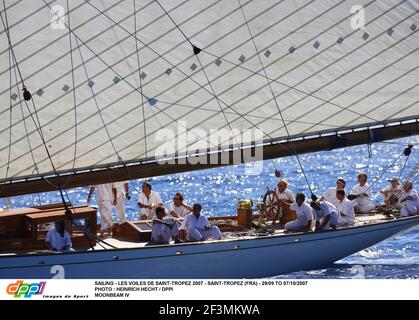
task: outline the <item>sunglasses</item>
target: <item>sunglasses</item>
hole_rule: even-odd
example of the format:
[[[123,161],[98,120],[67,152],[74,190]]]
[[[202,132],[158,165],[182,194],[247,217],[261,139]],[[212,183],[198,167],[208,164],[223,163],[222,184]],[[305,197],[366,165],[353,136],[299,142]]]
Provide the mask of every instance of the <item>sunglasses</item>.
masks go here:
[[[180,198],[175,198],[177,197],[173,198],[173,200],[180,200]]]

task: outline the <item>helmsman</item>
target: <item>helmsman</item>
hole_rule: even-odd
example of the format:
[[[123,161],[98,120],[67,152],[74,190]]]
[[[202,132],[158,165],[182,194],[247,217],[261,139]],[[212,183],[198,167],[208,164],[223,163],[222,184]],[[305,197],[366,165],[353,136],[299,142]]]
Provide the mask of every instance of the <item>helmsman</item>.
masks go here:
[[[351,191],[351,196],[357,197],[353,200],[354,208],[356,213],[367,213],[375,209],[375,207],[372,203],[372,193],[371,186],[367,182],[367,173],[358,173],[358,184],[353,187]]]

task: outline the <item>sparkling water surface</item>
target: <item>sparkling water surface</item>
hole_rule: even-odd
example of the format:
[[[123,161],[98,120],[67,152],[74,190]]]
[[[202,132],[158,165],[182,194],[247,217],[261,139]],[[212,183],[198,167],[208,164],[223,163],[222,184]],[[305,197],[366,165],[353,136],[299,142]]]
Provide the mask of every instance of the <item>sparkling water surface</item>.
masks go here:
[[[267,188],[275,188],[277,180],[274,174],[274,165],[272,161],[264,161],[254,165],[239,165],[158,177],[148,179],[155,191],[159,192],[165,205],[168,205],[176,192],[183,192],[186,203],[191,204],[198,202],[202,204],[206,214],[212,216],[235,215],[237,199],[251,199],[255,202],[260,201]],[[347,182],[347,190],[356,184],[356,174],[360,171],[367,172],[369,184],[374,183],[375,202],[380,204],[381,198],[377,191],[388,184],[387,179],[395,175],[399,176],[406,158],[401,156],[388,171],[384,171],[402,152],[407,143],[416,144],[401,176],[405,177],[419,158],[419,136],[379,143],[374,143],[369,150],[367,145],[301,155],[302,163],[312,190],[316,194],[320,194],[329,187],[334,186],[337,178],[342,176]],[[357,253],[338,262],[325,269],[281,275],[273,278],[419,278],[419,227]],[[286,157],[274,161],[276,166],[289,182],[289,187],[293,192],[303,191],[309,198],[310,192],[295,157]],[[21,196],[11,199],[12,208],[60,202],[60,198],[58,192]],[[131,181],[130,186],[132,198],[126,206],[129,219],[138,219],[138,210],[136,204],[137,195],[142,181]],[[86,204],[88,188],[75,188],[67,191],[69,198],[74,205]],[[4,208],[6,203],[0,203]]]

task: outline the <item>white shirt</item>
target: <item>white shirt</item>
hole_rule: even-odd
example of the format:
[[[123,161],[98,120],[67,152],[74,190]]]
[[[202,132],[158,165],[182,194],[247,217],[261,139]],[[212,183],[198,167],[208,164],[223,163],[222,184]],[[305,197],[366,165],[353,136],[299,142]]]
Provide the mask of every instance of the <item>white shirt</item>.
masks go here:
[[[112,185],[114,184],[110,183],[106,183],[108,184],[103,184],[95,186],[96,192],[96,200],[97,202],[104,201],[113,201],[114,197],[113,198]]]
[[[286,200],[290,202],[295,202],[295,199],[293,194],[290,190],[286,189],[282,192],[279,191],[277,187],[276,192],[276,194],[279,200]]]
[[[388,200],[392,194],[397,194],[400,189],[398,187],[394,188],[390,185],[389,187],[382,189],[382,191],[387,192],[388,192],[387,195],[383,193],[382,195],[384,200]]]
[[[355,195],[359,195],[364,193],[368,195],[368,197],[365,197],[361,196],[357,198],[356,199],[359,206],[369,205],[372,202],[370,201],[371,197],[372,191],[368,183],[367,183],[363,186],[361,186],[358,184],[353,187],[351,191],[351,194]]]
[[[178,217],[185,217],[190,211],[183,206],[177,206],[172,202],[169,207],[169,212],[170,214],[173,210]]]
[[[298,206],[297,202],[295,202],[290,205],[290,209],[296,211],[297,216],[297,220],[300,221],[301,225],[303,226],[307,226],[308,221],[311,220],[312,222],[312,226],[315,225],[315,221],[312,208],[306,203],[304,202],[301,206]]]
[[[188,232],[193,229],[197,229],[201,230],[206,228],[205,227],[210,225],[209,221],[208,221],[207,217],[201,214],[198,219],[197,219],[195,215],[191,212],[185,216],[183,222],[182,220],[181,229],[187,230],[186,231]]]
[[[153,205],[151,204],[158,205],[159,203],[163,203],[160,196],[157,192],[151,191],[149,197],[146,196],[143,192],[139,193],[138,198],[138,203],[140,203],[144,205]],[[155,215],[155,209],[152,209],[142,208],[141,207],[140,214],[145,215],[150,219]]]
[[[128,181],[124,181],[122,182],[117,182],[112,184],[112,188],[116,189],[117,191],[117,198],[122,197],[120,196],[125,196],[125,184],[129,182]]]
[[[408,201],[412,201],[417,202],[419,200],[417,191],[416,190],[412,188],[407,192],[404,191],[400,196],[399,204],[400,203],[402,205],[406,203]],[[412,199],[407,201],[401,202],[401,200],[403,200],[411,195]]]
[[[336,187],[332,187],[328,189],[322,196],[325,201],[330,203],[334,206],[336,207],[338,202],[338,198],[337,200],[336,195],[337,188]]]
[[[69,246],[70,249],[72,245],[72,243],[70,237],[67,231],[64,231],[64,236],[62,237],[55,228],[48,230],[48,232],[46,238],[46,240],[51,246],[55,251],[62,251],[63,246]]]
[[[337,210],[339,211],[339,215],[342,220],[346,223],[353,224],[355,220],[354,203],[345,197],[342,201],[338,201]],[[345,214],[345,216],[342,216],[341,213]]]

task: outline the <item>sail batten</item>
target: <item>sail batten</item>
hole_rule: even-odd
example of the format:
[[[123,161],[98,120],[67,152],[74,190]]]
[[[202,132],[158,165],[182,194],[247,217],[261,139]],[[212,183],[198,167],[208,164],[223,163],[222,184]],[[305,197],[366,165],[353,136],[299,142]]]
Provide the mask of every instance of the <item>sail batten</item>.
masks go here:
[[[0,27],[0,82],[6,85],[0,89],[0,181],[17,181],[23,178],[38,178],[53,172],[38,130],[42,130],[52,161],[61,174],[96,168],[102,169],[123,163],[128,164],[158,159],[162,144],[174,145],[165,156],[190,155],[198,150],[226,150],[241,141],[241,147],[298,138],[313,139],[355,128],[362,128],[418,118],[419,52],[419,5],[418,1],[375,0],[353,1],[331,0],[285,0],[247,1],[211,0],[206,2],[191,0],[160,0],[167,13],[155,1],[136,0],[134,13],[133,1],[73,0],[67,9],[67,1],[15,1],[4,8],[0,4],[0,13],[8,18],[8,30],[25,83],[32,94],[41,128],[32,119],[22,100],[21,84],[9,62],[9,48],[5,30]],[[209,137],[212,130],[228,133],[214,143]],[[244,135],[248,131],[262,131],[262,136]],[[198,57],[194,54],[191,43],[201,49]],[[182,134],[188,137],[185,143],[177,143]],[[355,5],[361,5],[363,10],[353,11]],[[10,101],[13,113],[10,121]],[[363,25],[353,26],[363,20]],[[12,143],[8,144],[11,131]]]

